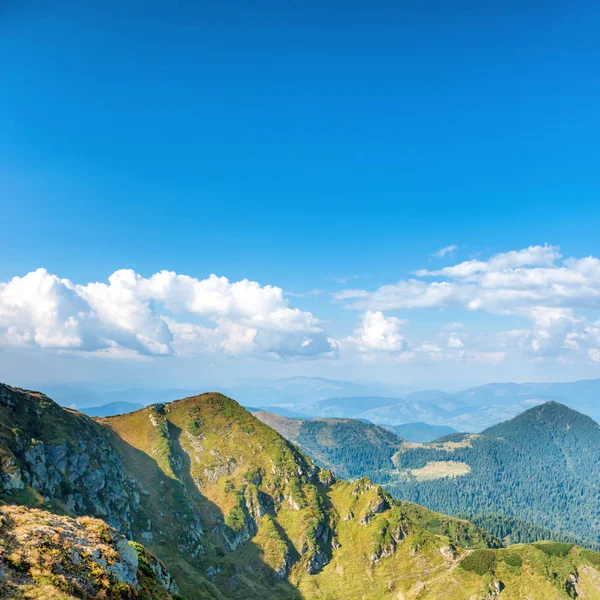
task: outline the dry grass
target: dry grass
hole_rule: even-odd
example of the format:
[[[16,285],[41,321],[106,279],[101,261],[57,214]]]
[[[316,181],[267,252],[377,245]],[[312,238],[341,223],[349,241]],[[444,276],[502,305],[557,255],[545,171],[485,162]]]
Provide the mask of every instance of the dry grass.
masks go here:
[[[415,469],[411,470],[411,474],[418,480],[422,481],[439,479],[448,477],[452,478],[465,475],[470,472],[470,466],[466,463],[454,461],[433,461],[428,463],[423,467],[419,469]]]

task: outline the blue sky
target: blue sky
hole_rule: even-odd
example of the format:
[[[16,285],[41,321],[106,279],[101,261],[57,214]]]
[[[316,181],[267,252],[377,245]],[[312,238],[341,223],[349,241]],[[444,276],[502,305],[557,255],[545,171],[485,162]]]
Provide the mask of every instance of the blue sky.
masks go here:
[[[493,380],[590,378],[600,373],[600,338],[596,340],[598,275],[577,262],[557,284],[564,258],[598,257],[600,100],[598,4],[593,2],[249,3],[178,2],[176,7],[154,2],[54,3],[32,1],[27,8],[8,1],[0,10],[0,52],[6,57],[0,93],[0,198],[3,225],[0,237],[0,305],[0,378],[109,378],[200,379],[207,370],[221,377],[299,373],[451,385]],[[281,289],[281,297],[262,305],[174,310],[176,291],[143,282],[127,292],[151,317],[136,326],[83,288],[125,268],[147,279],[163,269],[204,281],[212,273],[233,283],[245,279]],[[484,300],[480,308],[468,305],[489,283],[479,270],[468,282],[437,274],[423,280],[454,284],[457,296],[425,306],[409,306],[405,297],[381,303],[380,287],[410,280],[419,269],[435,270],[476,259],[489,263],[492,256],[546,244],[559,248],[503,266],[528,279],[550,277],[527,302]],[[8,290],[8,281],[39,270],[70,282],[65,288],[43,275]],[[172,331],[183,323],[205,328],[199,333]],[[343,291],[349,288],[371,295],[360,303]],[[222,288],[219,303],[231,303],[230,288]],[[201,337],[192,350],[180,346],[194,335]],[[451,244],[457,248],[439,259],[432,255]],[[113,293],[113,306],[123,308],[126,299]],[[452,332],[462,345],[448,350]],[[65,322],[77,320],[66,335]]]

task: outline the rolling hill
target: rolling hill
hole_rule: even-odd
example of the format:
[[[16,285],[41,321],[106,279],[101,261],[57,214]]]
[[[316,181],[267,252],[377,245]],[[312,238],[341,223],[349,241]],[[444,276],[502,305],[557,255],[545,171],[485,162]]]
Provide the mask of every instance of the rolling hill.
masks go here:
[[[307,420],[291,419],[265,412],[256,412],[256,417],[279,432],[282,436],[291,441],[313,458],[320,465],[335,471],[336,476],[353,479],[359,478],[366,473],[374,474],[380,471],[389,471],[395,468],[392,458],[402,447],[403,441],[394,433],[382,427],[354,419],[317,419]]]
[[[528,597],[533,599],[581,597],[600,598],[600,555],[569,544],[550,543],[502,548],[498,539],[467,521],[432,512],[413,503],[395,501],[386,490],[364,478],[349,482],[335,479],[329,471],[319,468],[302,452],[231,399],[212,392],[165,404],[152,405],[134,413],[94,420],[76,411],[64,409],[42,394],[1,385],[0,390],[0,499],[8,504],[42,508],[67,517],[86,515],[103,519],[123,535],[143,544],[163,561],[178,583],[182,594],[192,599],[310,599],[459,598]],[[13,552],[25,551],[26,539],[15,543]],[[381,428],[382,444],[393,434]]]

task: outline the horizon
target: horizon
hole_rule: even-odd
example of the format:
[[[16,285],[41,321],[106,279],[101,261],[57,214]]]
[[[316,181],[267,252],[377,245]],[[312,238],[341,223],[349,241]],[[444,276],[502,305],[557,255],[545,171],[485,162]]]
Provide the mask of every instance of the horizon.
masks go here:
[[[232,378],[221,384],[225,389],[227,385],[254,384],[280,382],[296,379],[305,380],[320,380],[334,383],[347,383],[366,386],[382,384],[390,389],[406,390],[402,392],[398,392],[398,396],[409,393],[428,391],[440,391],[450,394],[488,386],[501,385],[546,385],[593,382],[600,381],[600,377],[580,379],[537,381],[523,380],[491,381],[472,386],[460,387],[446,387],[442,386],[428,387],[424,385],[383,382],[379,380],[357,379],[336,379],[324,377],[301,375],[277,378],[257,377]],[[41,389],[35,390],[15,381],[3,380],[0,383],[9,386],[43,392],[43,385],[52,388],[57,386],[90,388],[95,387],[104,387],[107,391],[112,389],[119,391],[130,389],[153,390],[180,390],[189,391],[194,389],[203,390],[197,393],[219,393],[219,384],[213,389],[210,385],[201,383],[188,385],[183,387],[169,386],[146,385],[142,382],[113,381],[101,380],[61,380],[60,383],[52,382],[33,383],[33,385],[42,385]]]
[[[595,146],[600,136],[597,18],[597,3],[487,3],[382,3],[371,9],[359,3],[285,7],[261,0],[250,8],[229,3],[180,2],[176,8],[132,1],[95,7],[69,1],[51,7],[37,0],[27,6],[12,4],[3,11],[0,51],[11,58],[0,99],[0,199],[3,221],[0,254],[11,259],[0,262],[0,379],[30,385],[78,381],[173,387],[257,377],[307,376],[457,390],[493,382],[575,381],[600,377],[600,209]]]

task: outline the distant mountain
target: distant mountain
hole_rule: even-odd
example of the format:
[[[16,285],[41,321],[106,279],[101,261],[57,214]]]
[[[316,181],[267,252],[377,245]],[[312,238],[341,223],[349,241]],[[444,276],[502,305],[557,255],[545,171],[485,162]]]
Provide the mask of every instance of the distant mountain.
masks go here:
[[[393,426],[387,426],[386,428],[392,431],[408,442],[414,442],[423,443],[433,441],[444,436],[457,433],[453,428],[446,426],[430,425],[426,423],[417,422]]]
[[[597,490],[600,479],[600,426],[590,418],[559,403],[549,402],[527,410],[518,416],[477,434],[454,433],[429,443],[406,443],[399,437],[387,438],[380,433],[381,427],[343,419],[320,419],[304,422],[279,420],[270,424],[283,435],[296,441],[304,451],[345,476],[354,477],[358,466],[363,473],[384,486],[396,497],[424,505],[437,511],[481,519],[487,515],[495,515],[494,526],[520,541],[535,541],[527,537],[551,530],[556,539],[579,540],[594,548],[600,544],[600,495]]]
[[[449,427],[456,431],[480,431],[486,427],[510,418],[535,404],[544,400],[518,397],[513,403],[497,402],[495,396],[489,396],[487,404],[482,400],[486,392],[480,391],[472,396],[465,392],[453,394],[432,390],[406,393],[405,397],[370,395],[335,396],[319,399],[288,399],[288,403],[266,404],[262,405],[266,410],[271,411],[271,406],[312,417],[354,418],[363,419],[382,425],[393,426],[415,422],[423,422],[435,425]],[[479,399],[476,403],[473,398]]]
[[[394,396],[415,391],[415,387],[401,384],[391,385],[375,382],[353,382],[316,377],[296,377],[265,379],[249,379],[216,383],[201,386],[236,398],[243,404],[257,407],[275,405],[289,408],[304,414],[311,404],[323,399],[335,396],[345,397],[366,396]],[[190,396],[198,393],[199,387],[174,388],[125,387],[114,384],[103,384],[90,382],[54,384],[44,386],[61,405],[79,409],[87,407],[100,406],[110,402],[123,401],[146,405],[170,401],[176,398]],[[293,409],[293,405],[299,405],[303,410]]]
[[[337,397],[396,396],[400,394],[415,391],[414,386],[398,385],[394,386],[376,382],[353,382],[316,377],[303,377],[299,376],[279,379],[253,379],[220,386],[219,390],[237,399],[244,404],[267,407],[275,405],[302,413],[311,413],[313,405],[324,399]]]
[[[362,382],[352,382],[314,377],[290,377],[279,379],[249,379],[210,387],[253,407],[264,407],[273,412],[289,411],[288,416],[293,414],[314,417],[362,418],[383,425],[398,425],[411,422],[425,422],[430,424],[448,426],[458,431],[478,432],[497,423],[510,419],[531,407],[550,401],[557,401],[600,421],[600,379],[561,383],[492,383],[452,393],[436,390],[416,390],[409,386]],[[101,406],[111,402],[127,402],[144,405],[167,402],[176,398],[197,394],[198,388],[171,388],[167,389],[129,388],[84,383],[46,386],[60,404],[78,409]]]
[[[373,424],[359,420],[349,419],[322,418],[309,420],[290,419],[265,412],[257,412],[255,416],[306,452],[321,466],[332,470],[336,476],[353,479],[358,478],[368,472],[372,478],[379,472],[387,472],[394,469],[392,458],[402,447],[403,440],[391,431]]]
[[[106,417],[133,412],[144,408],[143,404],[139,404],[122,401],[116,401],[118,402],[113,402],[100,406],[79,409],[80,411],[89,416],[96,417]]]
[[[483,431],[481,435],[456,435],[447,437],[444,442],[432,443],[415,448],[407,448],[397,456],[397,469],[415,473],[430,465],[464,464],[469,470],[465,475],[452,478],[421,479],[413,477],[390,482],[388,488],[397,496],[423,504],[431,508],[451,513],[483,514],[492,512],[518,518],[562,534],[573,535],[591,544],[600,543],[600,496],[597,491],[600,478],[600,426],[590,418],[559,403],[549,402],[530,409],[510,420]]]
[[[331,397],[312,403],[310,409],[313,414],[323,417],[337,417],[350,418],[359,416],[370,410],[395,405],[402,400],[392,397],[366,396],[352,396],[350,397]]]
[[[146,406],[152,404],[167,402],[176,398],[189,396],[198,392],[197,388],[190,389],[186,388],[140,388],[129,387],[125,388],[114,385],[104,385],[92,383],[71,383],[63,385],[54,384],[43,387],[60,405],[80,410],[84,408],[96,407],[119,402],[124,402]]]
[[[466,413],[473,413],[473,417],[461,422],[459,418],[448,424],[460,430],[476,431],[512,417],[529,407],[551,401],[556,401],[566,405],[595,419],[600,421],[600,379],[571,382],[547,383],[494,383],[463,390],[453,395],[453,399],[467,407]],[[430,400],[437,403],[448,399],[445,395]]]
[[[252,413],[268,412],[274,415],[277,415],[289,418],[290,419],[299,419],[303,420],[310,419],[311,416],[303,414],[288,410],[288,409],[276,406],[264,407],[255,407],[245,406],[246,410]]]
[[[574,382],[558,383],[493,383],[475,387],[452,393],[436,390],[410,391],[396,397],[395,403],[390,397],[364,396],[361,401],[342,397],[321,400],[311,405],[311,414],[318,416],[365,418],[375,423],[392,426],[417,421],[447,426],[459,431],[479,432],[493,425],[510,419],[532,407],[550,401],[557,401],[600,421],[600,379]],[[304,413],[304,408],[296,405],[287,408]]]

